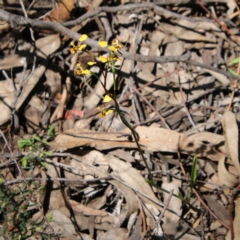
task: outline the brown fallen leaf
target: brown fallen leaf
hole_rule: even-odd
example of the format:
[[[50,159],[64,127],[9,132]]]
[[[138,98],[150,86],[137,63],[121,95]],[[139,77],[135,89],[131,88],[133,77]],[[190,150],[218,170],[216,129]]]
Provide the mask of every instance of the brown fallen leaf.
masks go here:
[[[239,177],[233,174],[229,171],[229,167],[227,167],[225,166],[226,156],[225,158],[224,156],[220,158],[218,165],[218,175],[222,183],[229,187],[233,187],[237,185],[239,182]]]
[[[161,151],[164,152],[179,152],[195,155],[202,157],[206,157],[217,162],[223,154],[216,149],[216,147],[224,143],[224,137],[220,135],[206,132],[199,133],[189,136],[177,132],[172,130],[161,128],[139,126],[135,129],[139,137],[139,143],[144,151],[155,152]],[[136,143],[128,140],[129,130],[127,129],[121,133],[113,133],[99,132],[92,130],[79,130],[71,129],[57,136],[53,142],[49,143],[52,150],[59,149],[63,149],[61,150],[83,146],[89,146],[94,147],[100,150],[116,148],[137,148]],[[222,148],[221,151],[226,152]]]
[[[69,203],[70,203],[73,210],[80,213],[84,215],[93,216],[108,216],[108,213],[104,211],[95,209],[84,205],[80,203],[70,199],[68,199]]]
[[[226,111],[223,116],[222,119],[222,124],[224,131],[225,141],[226,149],[229,154],[234,166],[235,166],[238,171],[239,176],[240,174],[239,153],[239,147],[238,149],[239,143],[239,131],[238,127],[234,113],[230,112],[231,111]]]
[[[112,229],[104,233],[100,238],[100,240],[113,240],[111,239],[118,240],[125,240],[129,239],[127,237],[127,232],[128,232],[126,228],[118,228],[116,229]]]
[[[207,202],[207,204],[214,212],[225,224],[229,226],[230,225],[229,218],[230,220],[229,212],[226,208],[215,200],[209,195],[205,195],[204,198]]]
[[[235,235],[234,240],[238,240],[240,235],[240,227],[239,229],[240,223],[240,199],[239,197],[236,201],[235,205],[235,209],[234,214],[235,212],[235,217],[233,223],[234,237]],[[231,231],[229,231],[226,237],[226,240],[234,239],[232,238],[231,237]]]
[[[51,228],[49,228],[48,227],[47,232],[52,233],[52,229],[54,229],[54,233],[55,232],[68,239],[72,239],[76,238],[74,236],[76,233],[74,226],[72,222],[68,217],[58,210],[52,210],[48,212],[46,216],[48,218],[51,214],[52,218],[52,221],[48,223],[51,225]]]
[[[56,7],[51,11],[50,12],[50,13],[42,19],[45,21],[50,21],[65,22],[69,17],[72,10],[74,6],[74,0],[62,0],[62,1],[58,3]]]

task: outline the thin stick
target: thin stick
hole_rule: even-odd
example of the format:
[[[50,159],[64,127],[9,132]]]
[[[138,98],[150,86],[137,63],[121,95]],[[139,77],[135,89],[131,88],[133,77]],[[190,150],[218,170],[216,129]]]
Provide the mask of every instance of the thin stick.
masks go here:
[[[158,218],[158,219],[155,224],[151,229],[153,231],[157,226],[160,222],[166,211],[168,207],[170,202],[173,195],[174,190],[172,188],[169,192],[169,195],[164,207],[159,217]]]

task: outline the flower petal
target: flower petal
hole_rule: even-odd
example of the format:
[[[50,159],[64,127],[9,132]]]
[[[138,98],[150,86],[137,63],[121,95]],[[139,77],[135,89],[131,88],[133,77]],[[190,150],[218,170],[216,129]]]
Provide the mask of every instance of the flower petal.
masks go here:
[[[109,46],[109,49],[113,52],[117,52],[117,48],[113,46]]]
[[[88,62],[87,64],[91,66],[97,63],[95,62]]]
[[[119,42],[118,39],[113,39],[111,43],[113,45],[118,45]]]
[[[77,75],[81,75],[82,74],[82,70],[81,69],[77,69],[76,72]]]
[[[86,41],[85,40],[89,37],[85,34],[81,35],[81,37],[79,39],[80,42]]]
[[[99,59],[102,63],[106,63],[108,60],[106,57],[100,56],[99,55]]]
[[[108,43],[105,41],[99,41],[98,43],[101,47],[105,47],[108,46]]]
[[[87,69],[83,69],[85,70],[82,70],[82,74],[91,74],[91,71]]]
[[[76,50],[75,48],[70,48],[70,53],[73,54],[77,51]]]
[[[109,109],[105,111],[105,116],[106,116],[112,113],[113,112],[115,111],[111,109]]]
[[[85,44],[83,44],[79,46],[78,49],[80,51],[81,51],[86,48],[87,45]]]
[[[110,102],[112,99],[112,97],[108,94],[106,94],[103,100],[104,103]]]

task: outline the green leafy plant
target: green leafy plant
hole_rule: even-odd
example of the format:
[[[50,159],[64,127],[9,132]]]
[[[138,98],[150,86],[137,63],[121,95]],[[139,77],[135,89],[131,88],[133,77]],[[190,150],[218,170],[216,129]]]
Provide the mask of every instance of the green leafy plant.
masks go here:
[[[51,140],[52,139],[56,136],[55,131],[54,125],[50,125],[46,134],[42,138],[38,137],[40,136],[34,135],[30,138],[22,139],[18,141],[18,146],[20,150],[24,150],[28,153],[22,158],[21,162],[23,167],[26,168],[31,168],[31,167],[39,164],[47,168],[47,164],[45,162],[46,157],[50,156],[51,154],[48,150],[47,152],[48,146],[47,141]]]
[[[52,221],[53,214],[51,214],[48,219],[43,218],[37,223],[32,221],[32,216],[39,211],[39,206],[37,200],[37,196],[41,195],[41,191],[43,191],[45,185],[41,185],[36,181],[25,181],[21,183],[10,185],[6,185],[4,179],[4,174],[0,172],[0,220],[3,227],[0,233],[1,236],[8,237],[5,239],[27,239],[33,235],[37,236],[41,236],[41,239],[50,239],[51,236],[55,237],[55,235],[44,234],[44,232],[48,223]],[[20,150],[24,150],[26,154],[21,161],[22,166],[26,169],[38,166],[42,166],[47,167],[45,160],[50,154],[48,151],[48,141],[52,139],[56,136],[54,125],[50,125],[46,134],[41,137],[34,135],[29,138],[18,140],[18,146]]]
[[[195,186],[197,177],[197,166],[198,160],[197,156],[194,156],[193,161],[192,169],[191,172],[190,187],[187,198],[187,202],[189,202],[192,196],[192,190]]]
[[[230,73],[237,76],[238,74],[238,73],[232,70],[231,67],[237,64],[239,64],[240,58],[239,56],[238,58],[236,58],[231,61],[227,64],[227,68]]]
[[[39,191],[39,185],[35,181],[34,186],[29,182],[19,185],[6,186],[2,183],[0,186],[0,220],[1,218],[3,228],[0,234],[8,239],[26,239],[36,233],[37,227],[42,226],[43,229],[46,225],[43,220],[37,224],[31,221],[31,218],[37,208],[37,204],[33,197],[36,191]]]

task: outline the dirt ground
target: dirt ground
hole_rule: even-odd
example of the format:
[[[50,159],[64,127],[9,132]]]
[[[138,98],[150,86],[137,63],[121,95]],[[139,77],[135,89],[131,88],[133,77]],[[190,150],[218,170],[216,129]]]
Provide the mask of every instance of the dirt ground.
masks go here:
[[[96,239],[100,240],[181,239],[187,240],[204,239],[239,239],[240,234],[239,155],[240,88],[238,84],[240,80],[240,11],[239,2],[234,0],[167,0],[141,1],[119,0],[63,0],[58,2],[46,0],[32,1],[0,0],[0,206],[0,235],[2,239]]]

